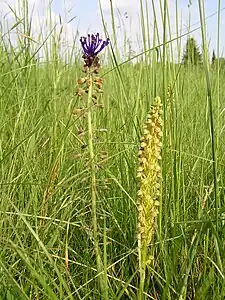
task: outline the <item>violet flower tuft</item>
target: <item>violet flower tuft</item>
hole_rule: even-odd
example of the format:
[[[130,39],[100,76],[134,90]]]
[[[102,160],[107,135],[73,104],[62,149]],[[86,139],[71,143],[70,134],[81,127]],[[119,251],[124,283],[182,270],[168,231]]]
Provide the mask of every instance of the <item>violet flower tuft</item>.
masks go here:
[[[99,33],[95,34],[97,35],[91,34],[93,35],[88,34],[88,37],[81,37],[80,40],[83,50],[84,54],[87,56],[97,56],[109,43],[109,39],[108,39],[105,41],[99,38]]]
[[[91,36],[89,33],[87,37],[81,37],[80,40],[82,46],[83,52],[83,56],[85,63],[85,67],[89,68],[93,66],[94,68],[99,67],[99,61],[97,57],[98,54],[109,44],[109,40],[108,38],[104,41],[100,38],[99,37],[99,33],[95,34],[97,35],[92,34]]]

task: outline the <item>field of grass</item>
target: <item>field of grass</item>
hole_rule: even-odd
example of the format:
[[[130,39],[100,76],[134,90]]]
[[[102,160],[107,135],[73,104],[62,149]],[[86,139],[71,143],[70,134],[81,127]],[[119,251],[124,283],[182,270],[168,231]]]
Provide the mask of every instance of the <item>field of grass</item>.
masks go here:
[[[66,64],[57,54],[57,45],[52,42],[52,48],[46,60],[40,62],[31,48],[32,40],[23,35],[16,48],[6,44],[3,36],[0,42],[0,230],[0,299],[14,300],[19,299],[141,299],[180,300],[184,299],[211,300],[225,299],[225,222],[224,196],[225,166],[225,74],[207,64],[207,48],[203,47],[204,65],[199,67],[186,67],[169,60],[170,43],[165,43],[160,47],[161,59],[157,63],[155,47],[159,44],[155,40],[151,50],[139,56],[139,61],[121,63],[115,50],[110,45],[105,51],[109,62],[103,65],[100,73],[104,78],[103,93],[98,100],[98,105],[87,108],[87,99],[76,96],[77,79],[83,76],[81,54],[77,53],[75,59]],[[140,285],[137,233],[138,212],[137,207],[137,194],[139,187],[137,176],[139,142],[148,111],[156,96],[160,96],[163,102],[162,177],[159,212],[153,242],[149,246],[154,259],[147,270],[143,294],[138,293]],[[90,167],[89,112],[92,118],[92,136],[94,159],[94,170]],[[99,255],[101,260],[101,270],[100,275],[96,263],[95,231],[92,224],[96,224]],[[97,223],[93,222],[93,172],[96,178],[96,215]],[[24,25],[24,34],[28,35],[29,22]],[[167,88],[170,84],[171,94],[167,96]],[[203,16],[202,35],[205,40]],[[164,30],[168,25],[164,21]]]

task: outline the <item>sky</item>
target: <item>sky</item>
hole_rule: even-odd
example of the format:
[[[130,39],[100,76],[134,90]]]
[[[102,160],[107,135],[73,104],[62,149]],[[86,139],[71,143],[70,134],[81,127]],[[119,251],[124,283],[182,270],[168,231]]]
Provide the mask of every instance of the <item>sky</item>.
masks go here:
[[[122,52],[126,53],[132,50],[132,53],[138,53],[143,50],[140,10],[140,0],[112,0],[114,10],[116,33],[116,42],[112,37],[112,27],[110,7],[110,0],[32,0],[28,0],[29,8],[29,15],[32,21],[32,28],[31,37],[37,40],[41,33],[46,36],[51,33],[50,29],[53,24],[57,24],[56,29],[66,50],[67,47],[73,47],[74,43],[79,47],[79,41],[78,37],[87,34],[87,32],[93,33],[100,32],[104,37],[104,32],[101,19],[100,8],[99,2],[100,2],[109,36],[111,37],[112,43],[116,43]],[[179,33],[185,34],[187,31],[200,27],[198,0],[177,0],[178,6]],[[218,0],[204,0],[207,32],[207,40],[210,52],[210,54],[214,48],[217,54],[218,20]],[[17,17],[21,16],[21,7],[23,0],[0,0],[0,20],[4,24],[3,28],[6,28],[6,22],[9,29],[15,24],[15,16],[10,12],[9,5],[17,12]],[[144,6],[145,20],[146,22],[146,12],[148,12],[149,28],[146,32],[152,42],[154,18],[152,4],[154,1],[160,39],[162,42],[163,28],[159,0],[142,0],[144,5],[147,3],[148,9]],[[172,37],[177,37],[176,16],[176,0],[167,0],[168,4],[171,32]],[[225,27],[225,0],[221,0],[220,44],[219,47],[220,56],[225,56],[225,37],[221,29]],[[202,43],[200,28],[192,33],[200,47]],[[19,34],[17,29],[10,31],[11,36]],[[181,46],[183,50],[186,39],[186,37],[181,40]],[[50,11],[52,23],[51,25],[49,21]],[[51,9],[49,9],[49,2],[51,2]]]

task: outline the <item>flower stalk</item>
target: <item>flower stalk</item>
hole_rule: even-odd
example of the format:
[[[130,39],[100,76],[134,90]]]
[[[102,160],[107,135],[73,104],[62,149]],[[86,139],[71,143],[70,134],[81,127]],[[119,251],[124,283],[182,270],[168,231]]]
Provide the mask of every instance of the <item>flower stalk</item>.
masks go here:
[[[146,277],[146,270],[148,266],[152,265],[154,258],[154,254],[150,246],[153,242],[155,230],[156,220],[158,213],[158,209],[160,204],[159,200],[161,191],[161,169],[160,165],[162,142],[161,144],[162,132],[162,104],[160,98],[157,96],[151,108],[144,126],[143,135],[140,141],[140,147],[138,155],[139,159],[139,164],[137,176],[140,183],[140,187],[138,193],[138,199],[137,203],[138,209],[138,254],[139,262],[140,282],[138,299],[140,300],[144,299],[144,289]]]
[[[96,263],[100,287],[101,291],[101,295],[103,299],[107,299],[107,278],[104,274],[104,268],[103,263],[101,257],[101,250],[99,244],[98,230],[97,209],[97,197],[96,174],[96,157],[94,149],[93,137],[93,133],[95,129],[93,127],[93,108],[103,108],[98,102],[98,94],[102,94],[102,87],[103,79],[95,75],[99,73],[100,65],[99,57],[97,55],[109,44],[109,40],[104,41],[100,38],[98,33],[95,35],[90,35],[89,33],[87,37],[81,37],[80,40],[83,51],[83,55],[84,65],[83,70],[86,75],[84,78],[79,78],[77,82],[78,86],[76,93],[77,96],[84,97],[87,93],[87,121],[88,125],[87,136],[88,141],[87,143],[89,155],[89,162],[91,182],[91,204],[92,226],[92,232],[95,256],[96,256]]]
[[[102,264],[99,245],[98,236],[97,214],[97,199],[96,182],[95,161],[95,157],[93,145],[93,138],[92,117],[92,108],[91,110],[92,105],[93,85],[93,81],[92,74],[89,74],[89,87],[87,101],[88,111],[87,115],[88,127],[88,144],[90,159],[91,184],[91,188],[92,210],[92,219],[93,235],[94,249],[96,257],[96,261],[97,269],[98,273],[100,274],[102,270]]]

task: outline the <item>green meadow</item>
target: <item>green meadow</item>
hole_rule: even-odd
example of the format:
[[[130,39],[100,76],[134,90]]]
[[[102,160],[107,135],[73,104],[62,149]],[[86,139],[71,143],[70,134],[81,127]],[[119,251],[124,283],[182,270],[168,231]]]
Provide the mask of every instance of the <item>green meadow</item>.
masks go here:
[[[155,17],[151,42],[146,34],[148,27],[144,8],[140,9],[143,37],[143,51],[122,59],[121,50],[115,47],[116,31],[114,16],[112,10],[112,23],[104,27],[106,38],[111,27],[110,43],[99,56],[102,63],[99,74],[104,79],[101,93],[95,102],[90,101],[90,92],[82,98],[76,94],[78,78],[84,77],[81,46],[79,50],[79,37],[75,40],[76,47],[68,50],[66,60],[59,55],[60,41],[54,29],[44,42],[34,41],[30,35],[30,24],[26,1],[22,1],[24,6],[12,27],[0,36],[0,248],[0,299],[6,300],[77,299],[100,299],[209,300],[225,299],[225,187],[225,72],[218,59],[213,66],[206,36],[206,27],[203,1],[199,0],[200,25],[197,30],[201,32],[202,42],[200,49],[202,56],[202,64],[182,64],[183,49],[178,29],[175,37],[170,35],[170,18],[166,0],[161,3],[162,21]],[[144,286],[140,292],[140,271],[138,252],[138,222],[137,195],[140,183],[137,178],[138,152],[147,114],[156,96],[161,98],[163,105],[163,118],[161,156],[162,178],[160,184],[159,209],[154,228],[154,238],[148,246],[151,251],[151,263],[147,266]],[[20,28],[17,45],[10,40],[10,31]],[[158,33],[159,22],[162,22],[164,33],[160,40]],[[191,28],[181,35],[185,40],[192,35]],[[220,4],[218,4],[218,21],[220,17]],[[46,59],[37,58],[40,52]]]

